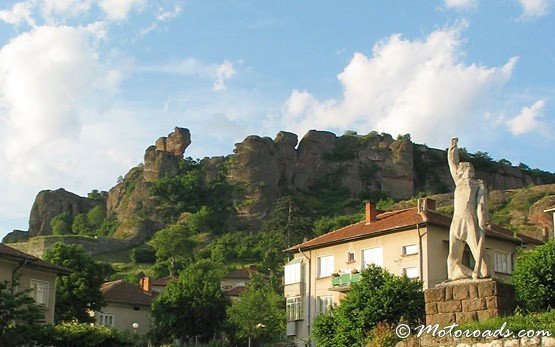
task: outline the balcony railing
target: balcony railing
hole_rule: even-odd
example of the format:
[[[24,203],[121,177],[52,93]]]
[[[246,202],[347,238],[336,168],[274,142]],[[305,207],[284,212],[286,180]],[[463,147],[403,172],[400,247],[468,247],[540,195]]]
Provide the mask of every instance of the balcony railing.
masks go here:
[[[349,272],[345,273],[342,273],[332,276],[332,286],[329,290],[338,291],[347,291],[350,289],[351,283],[359,282],[361,279],[361,274],[357,272],[358,273],[354,273]]]

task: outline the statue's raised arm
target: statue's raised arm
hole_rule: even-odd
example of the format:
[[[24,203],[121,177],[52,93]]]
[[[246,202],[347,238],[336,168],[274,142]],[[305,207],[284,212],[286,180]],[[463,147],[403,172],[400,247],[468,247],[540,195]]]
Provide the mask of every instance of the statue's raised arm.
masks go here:
[[[460,161],[459,157],[459,153],[457,145],[458,143],[458,137],[457,139],[456,137],[451,139],[450,146],[448,150],[448,162],[451,174],[455,182],[456,184],[458,180],[458,178],[457,169]]]

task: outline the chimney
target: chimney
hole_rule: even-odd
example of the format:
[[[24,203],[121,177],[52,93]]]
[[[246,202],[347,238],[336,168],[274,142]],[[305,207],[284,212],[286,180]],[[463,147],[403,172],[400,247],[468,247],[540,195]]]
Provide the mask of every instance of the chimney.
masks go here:
[[[422,213],[426,211],[435,211],[436,209],[436,205],[435,200],[428,198],[419,198],[417,202],[417,211],[418,213]]]
[[[149,277],[142,277],[139,282],[139,285],[142,290],[148,293],[151,291],[151,282]]]
[[[543,227],[542,232],[543,240],[544,242],[548,242],[549,240],[549,236],[548,229],[547,227]]]
[[[370,224],[372,222],[376,221],[377,217],[377,211],[374,203],[369,201],[368,200],[365,204],[366,224]]]

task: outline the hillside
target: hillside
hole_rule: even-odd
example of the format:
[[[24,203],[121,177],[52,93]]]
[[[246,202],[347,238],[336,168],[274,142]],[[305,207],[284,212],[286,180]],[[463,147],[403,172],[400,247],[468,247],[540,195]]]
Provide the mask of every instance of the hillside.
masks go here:
[[[274,139],[252,135],[236,145],[232,155],[200,159],[183,158],[192,137],[187,129],[176,128],[168,136],[162,137],[146,149],[143,163],[133,168],[107,192],[92,191],[87,197],[81,197],[62,189],[39,192],[32,207],[28,231],[13,231],[3,242],[17,242],[16,247],[40,255],[56,241],[82,244],[90,254],[116,254],[105,259],[113,262],[116,257],[120,272],[128,274],[151,267],[130,266],[131,248],[139,248],[161,230],[188,234],[196,247],[188,251],[196,257],[214,259],[229,264],[257,263],[265,269],[274,269],[283,259],[282,248],[357,220],[365,199],[379,201],[379,207],[385,209],[409,205],[414,202],[413,196],[434,195],[444,212],[449,212],[449,193],[453,188],[444,151],[413,143],[408,135],[393,139],[390,135],[373,132],[363,136],[352,133],[339,136],[323,131],[309,131],[299,142],[295,134],[280,131]],[[534,224],[548,223],[538,211],[555,201],[551,195],[555,193],[552,185],[538,186],[523,190],[519,188],[555,182],[555,175],[523,165],[515,167],[505,160],[495,162],[484,152],[470,154],[462,149],[463,159],[474,162],[478,176],[486,181],[492,193],[490,198],[495,222],[535,237],[541,236],[541,229]],[[31,242],[21,242],[31,238]]]

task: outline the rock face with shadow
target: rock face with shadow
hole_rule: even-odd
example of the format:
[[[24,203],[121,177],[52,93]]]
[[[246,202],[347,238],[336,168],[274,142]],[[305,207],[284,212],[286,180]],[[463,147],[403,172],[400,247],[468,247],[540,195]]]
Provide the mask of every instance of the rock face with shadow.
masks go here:
[[[366,135],[348,134],[341,136],[325,131],[310,130],[300,139],[293,133],[281,131],[274,138],[251,135],[236,144],[232,154],[204,159],[200,162],[204,180],[208,182],[223,176],[233,187],[233,204],[236,214],[233,223],[239,223],[247,229],[256,230],[270,214],[276,200],[286,194],[309,192],[331,185],[342,187],[354,197],[362,197],[377,193],[398,199],[409,198],[420,192],[437,193],[449,192],[454,188],[448,169],[445,151],[413,143],[407,134],[394,139],[390,134],[371,132]],[[161,207],[164,203],[153,196],[152,187],[160,178],[176,176],[186,150],[191,143],[191,135],[188,129],[176,127],[173,132],[157,140],[145,150],[144,163],[131,169],[107,194],[105,205],[108,217],[116,218],[120,225],[113,237],[143,242],[171,222],[171,216],[167,215]],[[66,211],[73,216],[87,212],[99,203],[58,188],[54,191],[41,191],[37,196],[31,212],[28,232],[19,231],[9,237],[19,241],[28,236],[45,235],[51,234],[50,221],[57,215]],[[513,189],[543,183],[519,168],[508,165],[498,165],[484,170],[477,169],[477,176],[487,181],[489,190]],[[535,210],[539,210],[553,201],[546,201]],[[541,219],[539,212],[534,214],[534,218]]]

